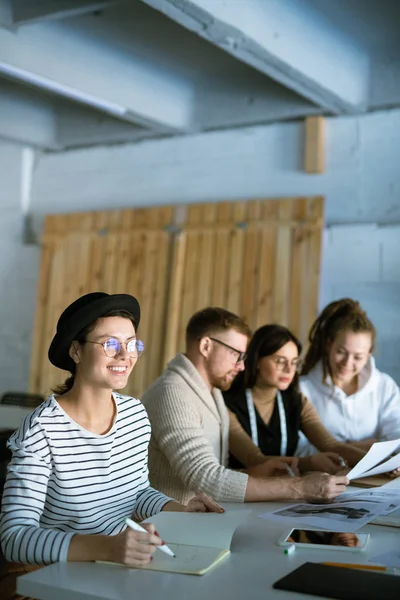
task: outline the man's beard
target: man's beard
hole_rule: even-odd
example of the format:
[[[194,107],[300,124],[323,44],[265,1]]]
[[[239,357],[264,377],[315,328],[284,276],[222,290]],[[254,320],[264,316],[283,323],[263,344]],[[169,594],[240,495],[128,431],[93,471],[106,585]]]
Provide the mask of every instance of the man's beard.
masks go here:
[[[212,382],[213,387],[217,388],[221,391],[225,391],[229,390],[231,386],[237,375],[236,374],[231,377],[231,372],[229,372],[224,376],[226,377],[216,377]]]

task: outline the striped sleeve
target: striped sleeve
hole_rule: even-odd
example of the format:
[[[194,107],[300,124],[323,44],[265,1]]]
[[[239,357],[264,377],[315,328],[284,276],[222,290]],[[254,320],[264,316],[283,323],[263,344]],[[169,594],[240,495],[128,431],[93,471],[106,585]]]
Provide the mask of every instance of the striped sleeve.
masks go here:
[[[173,501],[173,499],[156,490],[150,486],[148,478],[147,460],[143,472],[143,482],[138,492],[133,513],[134,518],[138,520],[143,520],[161,512],[163,508],[168,502]]]
[[[50,454],[45,435],[37,423],[33,423],[31,427],[23,425],[18,431],[11,436],[8,446],[12,452],[12,458],[8,467],[8,475],[3,494],[0,530],[0,538],[3,554],[8,561],[35,565],[40,565],[67,560],[67,554],[70,541],[74,534],[42,528],[40,522],[46,497],[48,482],[51,471]]]

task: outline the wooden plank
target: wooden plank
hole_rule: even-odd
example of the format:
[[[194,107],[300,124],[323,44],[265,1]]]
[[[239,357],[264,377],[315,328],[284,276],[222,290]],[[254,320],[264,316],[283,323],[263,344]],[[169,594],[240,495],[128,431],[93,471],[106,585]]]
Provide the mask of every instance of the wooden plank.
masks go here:
[[[144,275],[142,267],[144,249],[146,241],[144,233],[137,235],[132,230],[127,234],[129,239],[127,257],[128,267],[126,289],[125,293],[130,294],[137,298],[142,306],[141,291],[141,286]],[[142,390],[140,390],[140,379],[138,382],[136,379],[137,370],[140,369],[140,364],[146,359],[144,354],[139,360],[131,377],[128,385],[126,389],[126,393],[138,398]],[[140,323],[137,334],[141,340],[143,337]],[[145,344],[145,352],[149,352],[149,348],[146,349],[146,340],[144,340]],[[132,219],[136,216],[133,214]]]
[[[244,222],[246,218],[246,202],[235,202],[233,205],[233,217],[237,225],[230,233],[229,264],[227,309],[240,316],[241,314],[241,290],[243,273],[244,243],[244,229],[239,228],[239,224]]]
[[[130,233],[133,216],[133,212],[130,208],[126,210],[122,211],[121,227],[118,260],[118,265],[116,273],[114,293],[122,294],[126,294],[128,288],[129,266],[130,244]]]
[[[185,332],[188,321],[195,311],[196,301],[196,290],[197,286],[199,262],[200,262],[199,249],[200,234],[196,232],[187,233],[186,250],[186,254],[182,287],[182,308],[180,321],[177,351],[184,351],[185,347]],[[201,222],[202,213],[201,212],[201,205],[191,205],[188,210],[187,221],[191,224],[197,224]]]
[[[77,213],[64,216],[66,223],[65,229],[66,233],[62,240],[65,254],[64,261],[63,304],[62,310],[78,298],[89,291],[88,287],[90,268],[91,241],[92,235],[94,213]]]
[[[156,243],[157,247],[156,268],[153,289],[153,296],[151,304],[151,324],[150,341],[151,347],[149,353],[151,352],[151,360],[147,371],[146,388],[160,375],[164,367],[164,352],[167,322],[166,321],[169,286],[173,284],[168,279],[168,270],[170,259],[170,234],[163,231],[158,233]]]
[[[256,314],[255,319],[254,329],[272,322],[272,316],[274,276],[275,253],[276,249],[276,226],[269,228],[264,228],[261,232],[259,277],[256,294],[255,311]],[[266,223],[270,222],[273,223],[277,220],[277,213],[280,202],[273,200],[263,200],[261,218]]]
[[[304,342],[304,333],[305,325],[303,317],[307,301],[307,292],[308,286],[304,276],[305,275],[308,262],[308,237],[309,233],[306,223],[308,212],[308,198],[299,198],[294,201],[293,212],[293,216],[299,223],[298,227],[292,231],[291,269],[290,286],[289,311],[289,329]]]
[[[141,238],[143,243],[140,249],[140,259],[137,264],[139,279],[138,291],[137,296],[141,306],[141,319],[139,329],[140,337],[146,345],[151,347],[151,323],[153,311],[151,305],[156,278],[156,274],[158,233],[154,228],[158,226],[160,215],[160,209],[155,209],[141,210],[137,216],[136,222],[140,223],[149,228],[149,232]],[[153,353],[149,351],[140,358],[135,367],[134,378],[131,379],[133,388],[132,388],[137,398],[143,393],[147,386],[147,373],[152,360]],[[135,219],[135,211],[133,219]]]
[[[163,361],[167,322],[167,312],[169,288],[169,270],[171,259],[172,238],[170,233],[165,229],[172,223],[174,215],[173,207],[168,206],[158,207],[156,223],[159,228],[157,235],[156,245],[157,249],[155,259],[155,273],[152,290],[151,311],[151,320],[149,342],[151,346],[151,353],[146,375],[146,388],[160,375],[164,367]]]
[[[182,290],[185,264],[187,235],[184,231],[174,237],[173,242],[172,262],[171,263],[168,305],[166,315],[166,331],[162,363],[164,367],[174,357],[177,352],[178,347],[179,329],[181,318]]]
[[[211,302],[214,306],[227,307],[228,287],[228,253],[230,241],[230,233],[232,227],[229,229],[227,228],[216,231],[214,261],[214,270],[211,291]],[[226,202],[217,204],[217,222],[226,222],[231,221],[232,203]]]
[[[318,116],[312,116],[305,119],[305,172],[311,174],[316,174],[323,173],[325,168],[325,122],[324,117]]]
[[[37,293],[35,319],[34,330],[32,344],[30,367],[29,391],[33,393],[39,393],[42,391],[41,384],[41,380],[43,360],[46,351],[45,346],[46,319],[49,294],[50,273],[53,256],[54,248],[52,243],[45,242],[42,246],[41,252],[40,265]]]
[[[251,328],[256,327],[257,317],[255,309],[256,301],[256,293],[258,285],[260,264],[259,257],[261,238],[261,230],[249,224],[244,233],[244,266],[241,291],[241,314]],[[258,200],[253,200],[247,204],[247,216],[248,220],[259,220],[261,215],[262,207],[262,203]]]
[[[322,226],[320,230],[313,229],[309,231],[308,242],[309,247],[308,256],[308,266],[307,289],[308,294],[305,314],[303,319],[307,329],[307,334],[312,324],[318,315],[319,289],[321,261]],[[324,201],[322,197],[309,199],[308,213],[308,217],[312,219],[318,218],[323,222]]]
[[[140,337],[144,342],[146,346],[151,346],[150,333],[150,329],[152,314],[151,302],[152,294],[152,288],[155,277],[155,271],[158,234],[152,231],[145,237],[145,242],[142,248],[142,261],[140,262],[141,278],[140,293],[138,297],[141,307],[141,319],[139,329],[140,333]],[[150,350],[142,356],[135,369],[135,375],[134,379],[137,397],[143,393],[146,387],[146,373],[151,357],[152,350]]]
[[[113,211],[109,213],[109,221],[107,225],[110,230],[105,237],[105,252],[102,272],[101,291],[108,293],[114,293],[116,285],[119,250],[120,236],[118,230],[121,226],[122,216],[122,211]]]
[[[60,383],[67,377],[67,373],[52,366],[47,357],[47,352],[51,341],[55,333],[57,322],[61,314],[67,305],[64,295],[64,290],[63,285],[66,278],[67,250],[65,240],[69,230],[71,218],[69,215],[56,215],[53,220],[53,232],[56,236],[58,241],[54,246],[54,249],[49,277],[49,295],[46,313],[46,322],[44,338],[43,357],[42,355],[43,365],[41,387],[41,392],[47,395],[54,387]]]
[[[201,235],[198,243],[199,261],[199,266],[197,274],[197,279],[196,302],[193,308],[193,312],[197,311],[210,305],[212,295],[212,291],[214,264],[214,252],[216,237],[216,233],[206,228]],[[213,204],[205,204],[202,208],[202,223],[206,226],[215,222],[217,215],[217,207],[215,203]]]
[[[137,334],[139,339],[143,340],[148,353],[148,346],[146,336],[146,329],[147,311],[144,299],[144,293],[143,289],[145,277],[145,272],[144,263],[147,250],[147,243],[148,241],[147,234],[143,233],[138,235],[131,233],[131,244],[128,276],[129,278],[127,293],[131,294],[137,298],[141,307],[141,318]],[[135,368],[125,392],[135,397],[139,398],[143,390],[144,371],[146,367],[146,352],[136,364]],[[135,209],[133,218],[135,219],[136,215]],[[142,218],[143,214],[137,217]]]
[[[65,379],[66,374],[51,365],[46,355],[51,341],[56,331],[57,322],[64,308],[63,285],[63,281],[65,277],[65,261],[66,255],[65,251],[66,247],[61,238],[60,243],[55,247],[50,272],[49,295],[46,313],[46,322],[42,358],[43,362],[42,369],[41,392],[47,396],[53,387]]]
[[[290,280],[291,264],[291,228],[285,224],[278,226],[276,240],[275,266],[274,273],[274,288],[273,300],[272,319],[275,323],[288,326],[289,308]],[[283,199],[279,201],[278,214],[283,220],[291,218],[292,207],[293,203],[291,199]]]
[[[106,244],[106,228],[108,217],[107,211],[99,211],[94,213],[93,220],[93,232],[90,241],[90,256],[89,260],[90,266],[90,272],[88,278],[88,293],[102,291],[102,273],[103,269]]]

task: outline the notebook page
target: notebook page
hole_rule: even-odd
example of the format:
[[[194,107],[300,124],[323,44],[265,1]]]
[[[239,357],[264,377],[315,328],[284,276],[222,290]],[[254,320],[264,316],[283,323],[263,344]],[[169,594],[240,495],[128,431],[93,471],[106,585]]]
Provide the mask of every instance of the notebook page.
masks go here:
[[[151,570],[201,575],[217,564],[231,553],[229,550],[222,550],[217,548],[189,546],[174,544],[168,545],[175,554],[175,558],[170,557],[161,552],[154,553],[152,562],[142,567]]]
[[[160,536],[168,545],[175,544],[190,546],[224,549],[229,549],[234,532],[237,526],[247,518],[251,511],[248,508],[243,510],[227,510],[224,514],[210,513],[199,513],[163,512],[149,518],[145,522],[153,523]]]

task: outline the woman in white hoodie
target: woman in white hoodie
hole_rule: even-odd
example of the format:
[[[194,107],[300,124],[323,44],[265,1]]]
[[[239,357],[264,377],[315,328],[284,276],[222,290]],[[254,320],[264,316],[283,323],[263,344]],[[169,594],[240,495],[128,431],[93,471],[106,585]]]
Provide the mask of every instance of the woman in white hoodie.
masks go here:
[[[388,375],[381,372],[376,368],[373,353],[376,335],[374,326],[358,302],[346,298],[331,303],[323,311],[312,326],[309,337],[310,345],[305,359],[300,381],[301,392],[308,397],[316,409],[324,425],[331,435],[341,441],[350,443],[367,451],[375,441],[384,441],[400,438],[400,391],[394,380]],[[318,452],[303,436],[298,445],[297,455],[304,456]]]

